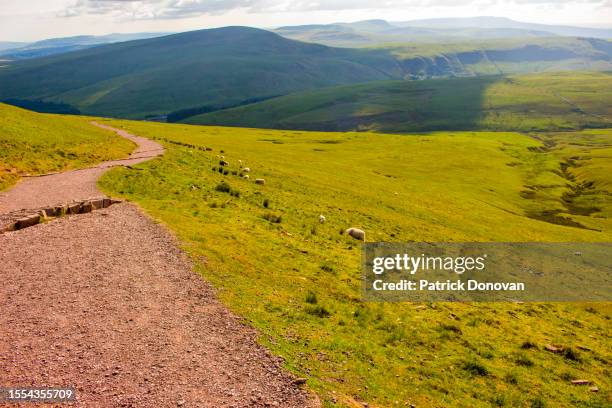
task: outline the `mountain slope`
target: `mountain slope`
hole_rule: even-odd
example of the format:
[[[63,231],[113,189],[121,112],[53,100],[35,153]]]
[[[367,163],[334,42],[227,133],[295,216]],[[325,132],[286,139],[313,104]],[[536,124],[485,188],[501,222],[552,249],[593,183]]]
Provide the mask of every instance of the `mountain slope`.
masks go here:
[[[591,127],[609,127],[612,123],[612,73],[579,73],[573,72],[562,74],[538,74],[504,77],[490,77],[410,81],[384,81],[366,84],[336,87],[293,94],[241,107],[190,117],[183,122],[192,124],[225,125],[248,127],[337,131],[368,130],[394,132],[458,129],[517,130],[523,131],[542,130],[561,130]]]
[[[138,118],[196,106],[206,103],[232,103],[251,98],[283,94],[294,91],[333,85],[402,77],[402,69],[394,58],[385,50],[359,50],[339,49],[289,40],[267,31],[244,27],[227,27],[219,29],[203,30],[172,35],[158,38],[107,45],[67,54],[14,63],[0,71],[0,99],[41,99],[73,105],[84,113]]]
[[[554,37],[542,37],[544,38],[479,40],[435,44],[423,43],[419,44],[409,43],[384,47],[400,60],[403,68],[414,78],[429,78],[455,76],[489,75],[537,72],[550,72],[570,70],[593,71],[612,71],[612,41],[590,38]]]

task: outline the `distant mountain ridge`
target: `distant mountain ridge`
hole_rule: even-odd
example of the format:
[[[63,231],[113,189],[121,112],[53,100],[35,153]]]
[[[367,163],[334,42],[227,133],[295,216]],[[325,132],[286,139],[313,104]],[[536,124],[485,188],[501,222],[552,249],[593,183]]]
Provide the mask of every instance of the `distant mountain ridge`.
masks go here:
[[[27,44],[25,43],[20,42],[0,41],[0,53],[6,50],[14,49],[20,47],[24,46]]]
[[[391,43],[412,42],[410,41],[429,42],[452,41],[476,39],[524,38],[562,36],[612,39],[612,28],[608,29],[588,28],[525,23],[498,17],[476,17],[472,18],[451,18],[390,22],[383,20],[368,20],[350,23],[340,23],[278,27],[275,32],[288,38],[304,41],[320,43],[333,46],[370,46]]]
[[[563,36],[577,36],[608,39],[612,39],[612,27],[608,28],[597,28],[531,23],[522,22],[503,17],[495,17],[484,16],[480,17],[456,18],[425,19],[408,21],[391,24],[401,26],[439,28],[466,28],[470,27],[491,28],[506,28],[526,30],[533,30]]]
[[[14,43],[14,46],[3,48],[0,42],[0,58],[7,59],[22,59],[33,58],[70,52],[105,44],[159,37],[168,33],[128,33],[126,34],[118,33],[99,36],[86,35],[46,39],[31,43]]]

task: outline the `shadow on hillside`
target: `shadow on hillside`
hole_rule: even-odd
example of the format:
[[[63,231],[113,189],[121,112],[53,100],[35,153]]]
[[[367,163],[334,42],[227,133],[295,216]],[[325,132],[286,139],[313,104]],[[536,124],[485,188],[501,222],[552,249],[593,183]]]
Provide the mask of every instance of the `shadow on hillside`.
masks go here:
[[[390,81],[377,81],[348,86],[333,87],[283,96],[250,105],[204,114],[191,119],[188,123],[228,126],[320,131],[375,131],[393,133],[445,130],[474,130],[479,128],[484,114],[490,107],[486,106],[485,94],[488,88],[499,81],[510,81],[502,76],[483,76],[477,77],[410,81],[406,80]]]
[[[335,101],[330,102],[318,111],[338,112],[338,117],[331,120],[315,122],[296,122],[291,126],[307,130],[334,131],[366,131],[399,132],[450,130],[478,130],[485,111],[491,107],[485,106],[485,94],[487,89],[496,82],[508,80],[500,76],[413,81],[389,82],[384,85],[373,84],[339,104]],[[310,117],[323,112],[311,112]]]

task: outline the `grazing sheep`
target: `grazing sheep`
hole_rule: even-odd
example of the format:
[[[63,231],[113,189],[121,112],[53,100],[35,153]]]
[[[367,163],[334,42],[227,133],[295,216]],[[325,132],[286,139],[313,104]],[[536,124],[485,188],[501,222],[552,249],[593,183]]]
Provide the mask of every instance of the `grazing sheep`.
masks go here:
[[[219,159],[224,159],[224,156],[222,155],[218,156],[221,158]]]
[[[218,163],[222,166],[229,166],[229,162],[227,162],[223,160],[222,160]]]
[[[345,231],[349,236],[362,241],[365,242],[365,231],[362,230],[357,228],[350,228]]]
[[[250,168],[248,167],[246,167],[242,169],[242,172],[248,173],[250,172]]]
[[[249,175],[247,174],[246,174],[242,176],[243,178],[248,180],[249,179]]]
[[[265,179],[264,179],[259,178],[255,180],[256,185],[257,184],[264,185],[265,183]]]
[[[322,225],[326,220],[326,219],[324,215],[319,215],[319,221]]]

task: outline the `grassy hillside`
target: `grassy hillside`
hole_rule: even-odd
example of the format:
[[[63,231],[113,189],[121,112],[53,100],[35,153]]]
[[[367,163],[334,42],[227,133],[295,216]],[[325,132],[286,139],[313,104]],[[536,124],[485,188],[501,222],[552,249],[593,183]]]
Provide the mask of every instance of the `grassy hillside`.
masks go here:
[[[525,39],[458,43],[454,40],[447,44],[397,44],[365,49],[335,48],[291,40],[267,31],[245,27],[227,27],[216,29],[195,31],[155,38],[106,45],[60,55],[3,63],[0,69],[0,100],[30,100],[66,104],[86,114],[140,119],[163,116],[176,111],[205,107],[238,105],[247,101],[318,88],[383,80],[415,79],[554,70],[612,70],[612,43],[604,40],[586,39]]]
[[[380,47],[388,50],[401,61],[403,66],[410,72],[413,78],[422,78],[503,74],[514,74],[536,72],[550,72],[572,70],[589,71],[612,71],[612,41],[593,38],[555,37],[517,38],[489,39],[482,37],[468,41],[453,39],[446,42],[425,43],[392,44]]]
[[[0,103],[0,190],[8,187],[18,180],[20,175],[27,174],[33,175],[88,166],[103,161],[127,156],[135,148],[131,142],[110,132],[100,129],[89,124],[87,118],[39,114]]]
[[[322,396],[326,406],[357,406],[366,401],[373,407],[405,406],[430,407],[598,407],[610,404],[610,305],[455,303],[365,303],[360,300],[360,244],[338,231],[351,226],[365,228],[369,241],[610,241],[611,237],[612,130],[593,130],[580,133],[538,134],[542,141],[514,133],[452,132],[402,136],[367,133],[316,133],[108,121],[138,134],[159,140],[169,149],[163,157],[139,166],[143,171],[116,169],[104,176],[100,184],[106,192],[133,200],[175,232],[205,278],[217,287],[222,300],[262,332],[261,342],[284,358],[288,368],[308,379],[308,385]],[[597,394],[569,382],[581,378],[592,380],[601,390]],[[251,181],[236,176],[239,160],[251,169]],[[563,355],[545,351],[545,344],[556,344],[571,350]],[[230,163],[227,176],[218,172],[219,153]],[[598,209],[590,213],[579,210],[587,204]],[[318,224],[319,213],[327,216],[326,224]],[[253,178],[265,178],[265,185],[255,185]]]
[[[513,130],[527,131],[555,129],[559,130],[609,126],[612,119],[612,73],[569,73],[535,74],[503,77],[499,76],[418,81],[386,81],[329,88],[293,94],[241,107],[196,116],[186,119],[186,123],[268,128],[339,131],[356,130],[371,130],[389,132],[403,132],[419,130],[464,129]]]
[[[218,103],[236,103],[250,98],[269,96],[318,87],[401,77],[401,71],[395,59],[385,50],[361,50],[339,49],[289,40],[267,31],[245,27],[227,27],[218,29],[194,31],[157,38],[112,44],[66,54],[13,63],[0,71],[0,99],[42,99],[46,101],[67,103],[86,113],[135,118],[168,113],[176,110]]]

